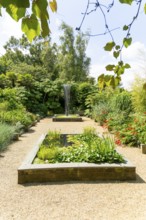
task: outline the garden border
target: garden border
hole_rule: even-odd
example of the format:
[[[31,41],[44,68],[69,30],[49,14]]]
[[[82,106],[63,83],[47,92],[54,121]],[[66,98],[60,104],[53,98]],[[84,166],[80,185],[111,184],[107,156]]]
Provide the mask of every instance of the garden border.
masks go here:
[[[126,159],[127,163],[125,164],[108,164],[80,163],[69,163],[47,164],[32,164],[33,161],[41,144],[45,137],[45,135],[42,135],[39,140],[22,164],[18,169],[18,184],[32,183],[53,182],[76,181],[116,181],[135,180],[136,178],[136,167],[134,166]]]

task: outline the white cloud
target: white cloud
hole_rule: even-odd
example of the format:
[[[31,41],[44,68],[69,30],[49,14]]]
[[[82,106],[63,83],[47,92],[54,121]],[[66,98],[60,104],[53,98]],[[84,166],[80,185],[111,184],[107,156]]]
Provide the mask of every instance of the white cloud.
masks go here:
[[[146,49],[145,45],[139,42],[134,42],[129,48],[125,49],[123,49],[122,56],[123,59],[125,63],[129,63],[131,67],[131,68],[126,70],[124,74],[122,76],[122,83],[125,89],[130,89],[131,85],[137,75],[138,76],[146,79]],[[109,62],[103,63],[97,63],[92,65],[91,64],[90,75],[96,78],[102,73],[106,73],[110,74],[110,72],[106,72],[105,67],[107,64],[112,63],[112,64],[114,63],[111,59],[112,54],[110,53],[107,54],[107,59],[109,59]]]
[[[146,50],[145,45],[140,42],[136,42],[134,43],[129,47],[127,48],[128,49],[124,48],[122,54],[123,54],[123,58],[129,60],[134,60],[139,59],[137,60],[142,59],[143,54],[144,55],[143,59],[144,57],[146,60]]]
[[[123,60],[131,65],[131,68],[127,70],[123,76],[122,75],[122,80],[124,87],[128,88],[129,89],[136,76],[138,76],[145,79],[146,81],[146,49],[145,45],[139,42],[135,42],[128,48],[123,50]]]
[[[91,65],[90,74],[90,76],[94,77],[95,79],[99,78],[97,77],[103,73],[105,73],[105,68],[106,64],[94,64],[96,65]]]

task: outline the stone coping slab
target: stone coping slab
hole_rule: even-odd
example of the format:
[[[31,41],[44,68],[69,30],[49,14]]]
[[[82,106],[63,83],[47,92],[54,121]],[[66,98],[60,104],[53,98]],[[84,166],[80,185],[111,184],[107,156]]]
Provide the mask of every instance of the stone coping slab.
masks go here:
[[[79,116],[75,117],[68,116],[66,117],[56,117],[60,115],[56,115],[52,117],[52,121],[55,122],[82,122],[82,120],[83,122],[82,117]]]
[[[136,178],[136,167],[131,164],[127,159],[126,161],[128,162],[121,164],[111,164],[105,163],[101,164],[87,163],[67,163],[45,164],[32,164],[33,161],[39,149],[40,145],[44,139],[46,135],[42,135],[38,142],[34,147],[30,153],[26,158],[22,164],[18,169],[18,184],[33,183],[53,182],[74,181],[116,181],[135,180]]]

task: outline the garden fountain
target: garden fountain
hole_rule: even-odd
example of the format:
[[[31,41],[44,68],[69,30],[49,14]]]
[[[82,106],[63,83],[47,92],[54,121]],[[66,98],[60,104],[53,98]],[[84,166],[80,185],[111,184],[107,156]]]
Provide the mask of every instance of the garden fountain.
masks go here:
[[[75,114],[69,114],[70,110],[70,95],[71,85],[67,84],[64,84],[63,87],[64,91],[65,103],[65,113],[64,115],[62,114],[55,115],[53,118],[53,121],[62,122],[77,122],[82,121],[82,119],[79,115]]]
[[[64,90],[65,100],[65,115],[68,116],[69,116],[69,112],[70,98],[70,91],[71,85],[67,84],[64,84],[63,86]]]

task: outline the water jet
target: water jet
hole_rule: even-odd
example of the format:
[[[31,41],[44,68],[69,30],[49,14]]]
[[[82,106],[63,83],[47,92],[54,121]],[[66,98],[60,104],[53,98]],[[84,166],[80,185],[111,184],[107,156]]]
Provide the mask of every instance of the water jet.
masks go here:
[[[63,87],[64,91],[65,103],[65,114],[61,114],[53,115],[55,116],[51,119],[55,122],[81,122],[82,120],[82,118],[77,114],[69,114],[70,112],[70,95],[71,85],[67,84],[64,84]]]

